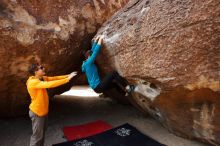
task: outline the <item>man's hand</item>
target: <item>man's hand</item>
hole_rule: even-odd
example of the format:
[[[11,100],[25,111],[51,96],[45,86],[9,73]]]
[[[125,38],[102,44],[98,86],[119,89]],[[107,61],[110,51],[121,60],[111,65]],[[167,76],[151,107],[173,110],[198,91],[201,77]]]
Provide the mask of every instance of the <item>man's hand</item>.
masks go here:
[[[78,74],[77,73],[75,70],[74,72],[73,72],[68,75],[68,79],[70,80],[71,79]]]

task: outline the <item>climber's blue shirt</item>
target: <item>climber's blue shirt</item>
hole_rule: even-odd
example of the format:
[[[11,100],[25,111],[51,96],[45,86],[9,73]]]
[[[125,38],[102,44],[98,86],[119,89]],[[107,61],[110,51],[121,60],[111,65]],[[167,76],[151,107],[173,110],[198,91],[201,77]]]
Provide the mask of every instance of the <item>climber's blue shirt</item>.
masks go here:
[[[92,89],[95,89],[100,82],[101,81],[100,79],[96,65],[94,63],[97,56],[101,48],[101,45],[98,44],[93,42],[92,49],[91,49],[93,53],[92,54],[88,59],[83,62],[82,67],[82,72],[85,72],[89,84]]]

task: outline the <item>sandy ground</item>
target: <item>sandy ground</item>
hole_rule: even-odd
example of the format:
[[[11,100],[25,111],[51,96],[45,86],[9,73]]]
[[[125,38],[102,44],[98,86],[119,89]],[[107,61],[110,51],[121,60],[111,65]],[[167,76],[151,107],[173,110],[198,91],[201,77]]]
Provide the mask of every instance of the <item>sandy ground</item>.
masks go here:
[[[170,133],[164,128],[156,121],[150,117],[145,116],[131,106],[127,105],[122,105],[110,99],[103,98],[81,97],[59,96],[54,99],[50,104],[50,110],[48,128],[46,132],[46,138],[45,145],[50,146],[53,144],[63,142],[67,140],[63,136],[62,127],[67,126],[81,124],[89,122],[100,119],[105,121],[109,123],[115,127],[125,123],[129,123],[147,135],[155,139],[164,144],[171,146],[206,146],[208,145],[197,142],[184,139],[176,136]],[[18,118],[4,119],[0,119],[0,146],[28,146],[30,137],[32,132],[31,129],[31,122],[28,116]]]

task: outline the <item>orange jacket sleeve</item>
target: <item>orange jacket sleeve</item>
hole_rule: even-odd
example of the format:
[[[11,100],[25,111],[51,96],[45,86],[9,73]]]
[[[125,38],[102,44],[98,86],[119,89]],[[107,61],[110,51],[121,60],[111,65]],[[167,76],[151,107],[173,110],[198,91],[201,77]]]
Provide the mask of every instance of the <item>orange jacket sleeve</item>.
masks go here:
[[[63,79],[51,81],[41,81],[37,79],[32,79],[29,83],[29,88],[53,88],[64,84],[70,81],[69,80],[68,78],[67,78],[65,78]]]
[[[68,75],[63,75],[61,76],[55,76],[51,77],[45,76],[43,77],[44,81],[52,81],[57,80],[64,79],[68,77]]]

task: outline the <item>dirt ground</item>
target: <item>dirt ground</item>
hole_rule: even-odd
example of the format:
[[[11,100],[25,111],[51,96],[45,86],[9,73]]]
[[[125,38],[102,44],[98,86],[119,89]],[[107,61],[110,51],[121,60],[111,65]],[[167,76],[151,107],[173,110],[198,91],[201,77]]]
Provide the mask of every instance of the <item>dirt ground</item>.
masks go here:
[[[129,123],[147,135],[164,144],[171,146],[209,146],[204,144],[194,141],[187,140],[176,136],[170,133],[164,128],[156,121],[150,117],[142,115],[140,112],[131,106],[127,105],[122,105],[110,99],[94,97],[81,97],[61,96],[57,96],[50,104],[50,110],[49,117],[48,128],[46,132],[46,136],[45,145],[50,146],[53,144],[63,142],[67,140],[63,136],[62,127],[67,126],[81,124],[97,120],[103,120],[109,123],[115,127],[125,123]],[[32,132],[31,129],[31,122],[27,114],[25,117],[5,119],[0,119],[0,146],[28,146],[30,137]]]

